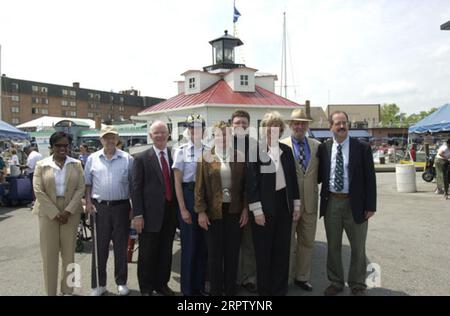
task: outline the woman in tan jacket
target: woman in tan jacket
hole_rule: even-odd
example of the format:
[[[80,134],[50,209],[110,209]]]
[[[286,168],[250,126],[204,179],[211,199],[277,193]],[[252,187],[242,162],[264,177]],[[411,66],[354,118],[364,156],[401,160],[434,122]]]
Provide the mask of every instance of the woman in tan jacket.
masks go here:
[[[221,121],[214,126],[214,147],[210,150],[204,152],[202,159],[198,164],[197,169],[195,189],[195,210],[198,214],[198,223],[206,232],[206,237],[208,252],[209,275],[211,287],[210,292],[211,296],[232,296],[236,294],[237,288],[236,282],[238,266],[242,227],[247,224],[248,214],[245,192],[245,166],[244,159],[235,159],[243,162],[234,162],[234,157],[240,153],[233,152],[231,146],[231,134],[230,125]]]
[[[72,137],[64,132],[56,132],[50,136],[50,145],[53,155],[38,162],[34,173],[33,186],[36,199],[32,213],[39,216],[40,244],[43,266],[45,287],[47,295],[52,296],[57,295],[58,267],[59,256],[61,252],[62,262],[62,269],[61,290],[62,294],[69,295],[73,294],[73,286],[71,280],[67,278],[74,268],[69,265],[74,263],[74,258],[77,228],[80,221],[80,215],[83,209],[81,201],[85,188],[83,172],[80,161],[67,156]]]

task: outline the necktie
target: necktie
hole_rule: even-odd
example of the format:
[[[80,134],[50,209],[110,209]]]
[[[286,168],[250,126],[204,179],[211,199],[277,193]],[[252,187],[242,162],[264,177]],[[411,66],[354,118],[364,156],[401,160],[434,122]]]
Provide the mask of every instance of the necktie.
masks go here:
[[[338,192],[343,190],[344,184],[344,162],[342,150],[342,145],[339,144],[337,147],[336,164],[335,172],[334,185],[334,189]]]
[[[304,144],[302,143],[298,143],[299,148],[298,161],[303,171],[304,173],[306,169],[305,164],[305,159]]]
[[[163,177],[165,188],[165,197],[168,202],[172,201],[172,192],[170,182],[170,174],[168,165],[164,155],[166,154],[162,151],[160,151],[160,159],[162,170]]]

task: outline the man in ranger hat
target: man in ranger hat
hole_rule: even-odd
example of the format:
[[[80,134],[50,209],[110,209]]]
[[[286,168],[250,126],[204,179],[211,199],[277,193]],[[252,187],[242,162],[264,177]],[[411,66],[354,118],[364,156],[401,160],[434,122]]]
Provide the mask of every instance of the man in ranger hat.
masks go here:
[[[317,152],[320,142],[306,136],[309,128],[309,124],[312,120],[303,109],[296,109],[292,112],[290,120],[287,121],[291,131],[291,136],[280,141],[291,147],[296,163],[296,170],[301,202],[301,216],[299,222],[294,222],[292,232],[290,263],[290,282],[293,278],[295,284],[305,291],[312,291],[312,286],[310,283],[312,257],[315,238],[318,213],[318,179],[319,161],[317,157]]]

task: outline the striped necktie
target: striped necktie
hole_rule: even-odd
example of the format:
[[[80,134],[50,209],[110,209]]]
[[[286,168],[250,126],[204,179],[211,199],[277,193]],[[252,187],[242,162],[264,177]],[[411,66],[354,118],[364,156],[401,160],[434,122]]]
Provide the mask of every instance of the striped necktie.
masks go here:
[[[298,162],[302,169],[304,173],[306,169],[305,163],[305,160],[304,143],[300,143],[299,141],[298,146]]]
[[[339,192],[343,190],[344,184],[344,162],[342,150],[342,146],[340,143],[337,147],[336,163],[335,174],[334,183],[334,187],[335,191]]]

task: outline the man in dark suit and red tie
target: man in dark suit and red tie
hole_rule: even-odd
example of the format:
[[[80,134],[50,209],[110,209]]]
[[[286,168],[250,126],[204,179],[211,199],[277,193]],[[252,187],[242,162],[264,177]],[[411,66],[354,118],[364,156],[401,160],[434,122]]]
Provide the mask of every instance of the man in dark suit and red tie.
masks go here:
[[[350,243],[351,251],[351,260],[348,281],[349,286],[353,295],[366,295],[366,271],[367,267],[365,247],[368,227],[368,219],[372,217],[376,210],[376,179],[371,148],[368,144],[348,136],[349,122],[348,115],[344,112],[338,111],[331,114],[330,119],[330,128],[333,134],[333,138],[320,145],[318,150],[319,160],[319,180],[322,184],[320,199],[320,216],[324,216],[325,227],[328,245],[327,268],[327,273],[330,284],[324,294],[328,296],[336,295],[343,291],[345,284],[343,267],[341,257],[342,239],[343,231],[345,231]]]
[[[171,149],[167,147],[169,133],[166,123],[157,120],[151,125],[149,134],[153,142],[152,148],[136,155],[132,173],[132,184],[133,224],[139,235],[138,279],[141,295],[146,296],[153,295],[154,290],[158,295],[173,296],[174,292],[168,287],[172,262],[172,246],[177,225],[176,212],[177,208],[175,194],[173,173],[169,166],[173,164],[171,153]]]

